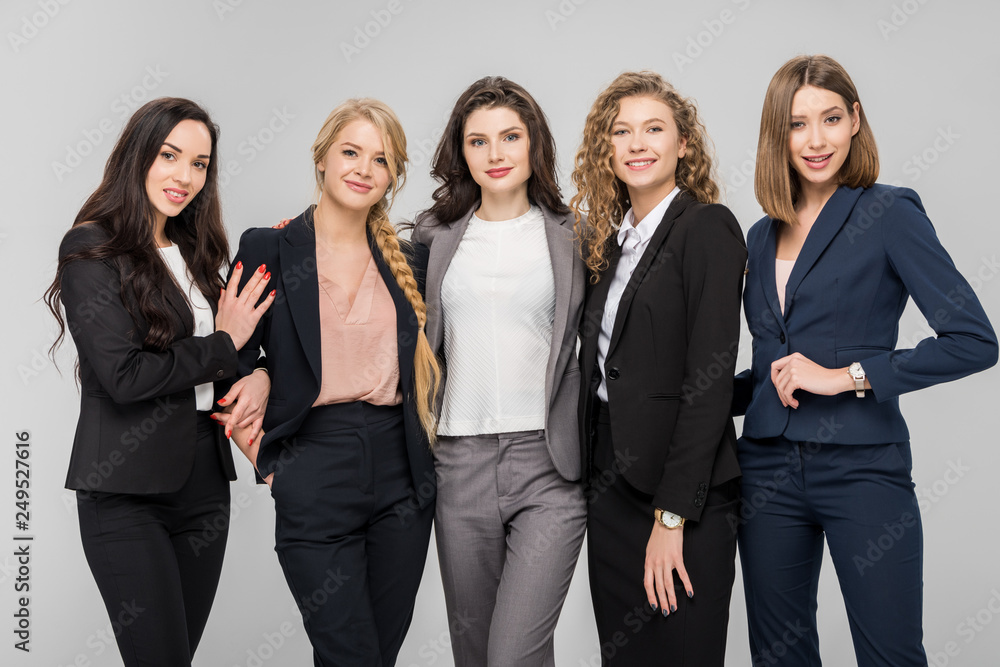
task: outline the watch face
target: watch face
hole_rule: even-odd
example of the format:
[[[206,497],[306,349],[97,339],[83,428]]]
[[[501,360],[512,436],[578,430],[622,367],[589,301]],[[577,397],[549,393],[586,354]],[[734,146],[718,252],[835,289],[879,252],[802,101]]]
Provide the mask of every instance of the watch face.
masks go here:
[[[864,377],[864,372],[859,362],[853,362],[849,367],[849,373],[854,377],[859,379]]]

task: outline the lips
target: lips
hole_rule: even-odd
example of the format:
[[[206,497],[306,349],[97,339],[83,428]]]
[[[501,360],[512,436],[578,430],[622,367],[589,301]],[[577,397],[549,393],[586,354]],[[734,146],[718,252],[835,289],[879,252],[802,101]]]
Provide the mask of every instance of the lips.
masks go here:
[[[810,169],[822,169],[830,163],[833,153],[822,155],[802,156],[803,160]]]
[[[505,167],[503,168],[497,168],[491,169],[486,172],[491,178],[501,178],[507,175],[512,169],[512,167]]]
[[[167,188],[163,190],[168,200],[174,203],[184,203],[188,195],[188,191],[174,188]]]
[[[368,184],[356,181],[345,180],[345,184],[351,189],[357,192],[364,194],[368,193],[372,188],[373,186]]]
[[[634,170],[642,170],[649,167],[657,161],[651,158],[645,158],[640,160],[629,160],[624,163],[629,169]]]

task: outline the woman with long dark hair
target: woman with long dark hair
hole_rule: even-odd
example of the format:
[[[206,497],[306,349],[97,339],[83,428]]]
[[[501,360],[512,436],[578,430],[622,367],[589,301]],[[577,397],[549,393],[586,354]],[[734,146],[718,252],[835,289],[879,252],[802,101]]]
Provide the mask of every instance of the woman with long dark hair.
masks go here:
[[[583,458],[589,487],[588,554],[592,595],[604,665],[666,664],[705,667],[724,664],[729,604],[735,573],[735,535],[729,520],[739,501],[739,474],[734,426],[729,414],[739,329],[739,303],[746,252],[741,230],[730,210],[719,204],[708,137],[693,101],[682,96],[656,72],[624,72],[599,94],[588,115],[572,178],[579,191],[570,204],[577,212],[590,280],[581,333]]]
[[[502,77],[487,77],[472,84],[457,100],[435,155],[432,174],[441,184],[434,194],[434,205],[416,220],[412,238],[429,246],[428,277],[429,342],[448,368],[434,453],[438,495],[435,529],[456,666],[554,665],[553,634],[582,545],[586,509],[581,487],[577,416],[579,384],[576,343],[584,289],[584,270],[572,230],[573,218],[561,199],[555,172],[555,145],[542,109],[522,87]]]
[[[910,435],[899,408],[899,395],[965,376],[997,363],[998,341],[980,302],[939,241],[915,191],[876,183],[880,166],[876,144],[852,79],[839,63],[824,55],[792,58],[771,78],[762,109],[755,181],[756,196],[766,214],[748,233],[749,262],[744,307],[753,343],[752,367],[737,378],[736,412],[745,415],[738,456],[744,475],[739,537],[753,663],[801,667],[821,664],[816,619],[818,581],[826,541],[843,594],[858,666],[922,666],[928,663],[922,644],[922,528],[911,472]],[[910,296],[936,334],[911,349],[896,349],[900,318]],[[880,549],[878,559],[870,556],[873,543]]]
[[[189,666],[211,609],[220,575],[227,534],[225,526],[212,541],[203,539],[205,525],[229,524],[229,481],[236,478],[231,452],[220,428],[211,419],[216,384],[237,374],[237,354],[276,295],[273,290],[258,306],[269,278],[262,266],[239,295],[235,287],[243,268],[238,267],[228,288],[220,276],[229,254],[221,218],[217,181],[217,128],[203,109],[187,99],[161,98],[145,104],[129,120],[110,156],[100,186],[87,200],[60,246],[57,274],[45,297],[60,327],[59,344],[67,328],[77,347],[82,406],[65,486],[76,490],[84,551],[111,618],[122,625],[116,639],[125,665]]]
[[[426,315],[422,294],[427,249],[398,238],[387,214],[393,196],[403,184],[407,159],[405,134],[397,117],[386,104],[372,99],[350,99],[331,111],[311,148],[319,202],[279,229],[249,229],[242,237],[236,258],[249,266],[267,263],[284,298],[275,304],[240,355],[243,372],[253,370],[258,345],[263,348],[272,382],[261,439],[249,444],[238,427],[234,439],[271,487],[276,513],[275,550],[314,649],[314,665],[393,665],[411,619],[429,542],[435,495],[429,442],[434,438],[434,402],[439,380],[439,369],[424,334]]]

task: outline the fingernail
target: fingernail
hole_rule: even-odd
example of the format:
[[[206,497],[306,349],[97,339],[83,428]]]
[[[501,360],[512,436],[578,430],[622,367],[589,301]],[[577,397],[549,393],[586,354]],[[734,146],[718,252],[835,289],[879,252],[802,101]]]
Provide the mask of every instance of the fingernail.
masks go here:
[[[687,594],[689,598],[693,598],[693,591],[689,590],[688,589]]]
[[[654,613],[658,608],[657,604],[653,603],[649,605]]]
[[[675,605],[671,605],[670,608],[671,612],[676,612],[676,607]]]
[[[666,618],[669,614],[669,612],[665,607],[662,611],[662,616]]]
[[[228,438],[231,437],[231,430],[227,429],[226,433],[226,437]]]
[[[273,289],[270,294],[270,296],[275,296],[276,294],[276,289]]]
[[[214,414],[210,414],[210,418],[211,418],[216,421],[218,421],[218,417]]]
[[[236,264],[235,269],[240,270],[242,269],[242,262],[240,261],[239,260]]]
[[[220,399],[216,402],[220,405],[225,405],[226,401],[225,397],[221,399]]]
[[[259,267],[258,272],[263,273],[266,271],[266,264],[263,264]]]
[[[264,276],[264,280],[267,281],[269,280],[271,275],[270,272],[267,272]]]
[[[249,439],[248,440],[248,445],[252,445],[253,443],[253,439],[251,438]]]

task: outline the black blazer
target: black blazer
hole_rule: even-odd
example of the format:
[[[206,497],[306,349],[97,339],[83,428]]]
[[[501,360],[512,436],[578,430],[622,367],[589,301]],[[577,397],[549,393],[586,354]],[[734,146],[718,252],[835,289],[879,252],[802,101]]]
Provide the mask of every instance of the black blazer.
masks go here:
[[[700,518],[708,488],[740,476],[736,453],[736,437],[730,411],[739,334],[742,281],[747,254],[743,235],[732,213],[725,206],[703,204],[681,191],[670,204],[622,295],[605,364],[613,441],[617,450],[628,453],[621,473],[634,488],[652,496],[652,505],[696,521]],[[581,328],[581,368],[584,380],[581,396],[581,439],[585,477],[591,470],[594,408],[601,374],[597,361],[598,336],[609,287],[620,256],[620,248],[613,237],[608,242],[609,265],[596,285],[590,285]]]
[[[193,337],[193,316],[183,296],[172,282],[163,287],[163,297],[172,309],[175,336],[171,345],[163,352],[149,351],[142,345],[149,328],[140,315],[133,321],[122,298],[135,305],[135,296],[130,285],[122,286],[118,271],[110,261],[80,260],[67,263],[61,283],[61,299],[65,310],[67,326],[78,350],[81,381],[81,408],[66,481],[68,489],[137,494],[167,493],[179,490],[188,478],[194,464],[197,436],[195,385],[233,377],[237,370],[237,352],[229,335],[222,331],[203,337]],[[59,258],[105,241],[108,234],[94,222],[72,228],[62,240]],[[228,479],[236,479],[231,450],[219,428],[217,442]],[[209,300],[214,313],[217,303]]]
[[[321,343],[315,235],[312,216],[314,207],[310,207],[282,229],[260,228],[249,229],[242,236],[234,263],[242,261],[245,273],[244,284],[259,265],[266,264],[272,276],[268,289],[277,289],[276,299],[239,355],[240,375],[253,372],[261,346],[266,356],[266,366],[271,378],[271,388],[263,423],[263,435],[256,464],[262,476],[266,476],[282,465],[282,454],[294,456],[292,439],[305,419],[321,388]],[[416,315],[392,274],[373,237],[369,234],[370,250],[396,307],[398,359],[403,400],[405,429],[413,485],[420,508],[435,498],[435,479],[432,459],[426,435],[419,420],[414,399],[414,359],[418,329]],[[428,253],[426,247],[399,239],[423,295]]]

